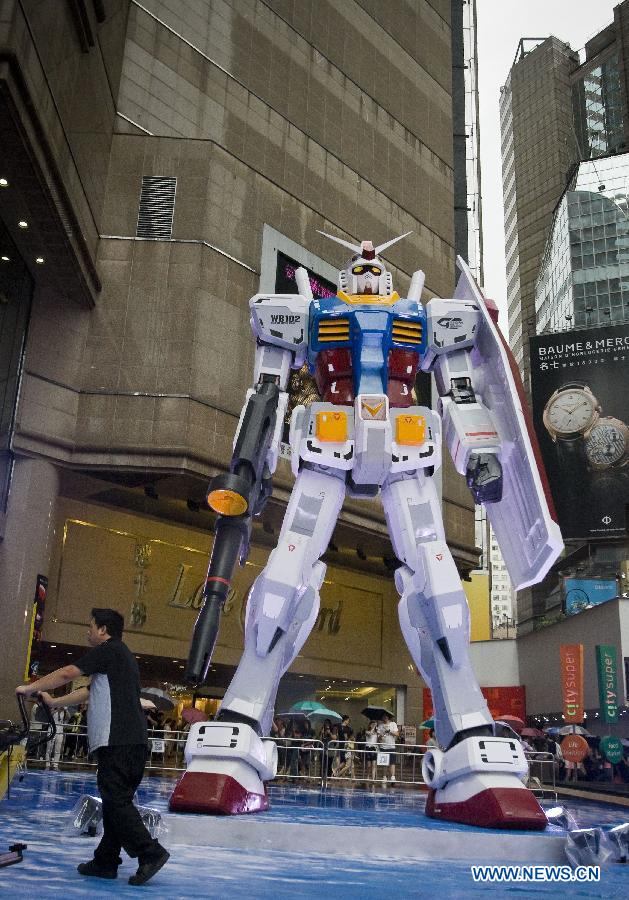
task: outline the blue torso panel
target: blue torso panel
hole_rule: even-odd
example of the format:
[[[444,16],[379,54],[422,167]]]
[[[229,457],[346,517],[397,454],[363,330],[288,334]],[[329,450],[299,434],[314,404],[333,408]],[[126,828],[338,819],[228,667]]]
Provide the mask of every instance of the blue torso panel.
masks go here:
[[[411,350],[423,356],[426,348],[426,313],[421,303],[405,299],[398,299],[393,302],[348,302],[337,296],[312,300],[310,317],[308,360],[310,371],[314,371],[317,355],[322,351],[340,348],[350,349],[355,394],[381,394],[387,391],[389,357],[391,349]]]

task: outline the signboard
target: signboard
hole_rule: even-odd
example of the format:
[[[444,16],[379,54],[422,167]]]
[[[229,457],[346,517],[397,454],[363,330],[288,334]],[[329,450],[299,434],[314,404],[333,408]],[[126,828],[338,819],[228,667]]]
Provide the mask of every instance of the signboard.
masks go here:
[[[410,725],[401,725],[401,731],[405,744],[409,745],[413,745],[417,743],[417,730],[416,726]]]
[[[313,297],[318,298],[335,296],[337,291],[336,285],[301,264],[280,251],[277,251],[277,265],[275,283],[275,293],[299,293],[295,278],[295,270],[300,267],[305,268],[308,274]]]
[[[618,596],[618,585],[616,579],[588,578],[564,578],[564,611],[568,616],[582,611],[592,606],[598,605]]]
[[[619,385],[629,383],[629,324],[533,336],[530,341],[533,419],[564,539],[588,539],[624,536],[626,532],[626,506],[629,500],[629,391],[618,389]]]
[[[39,677],[39,661],[38,656],[42,635],[42,631],[48,586],[48,579],[45,575],[37,575],[31,620],[31,629],[25,671],[25,680],[28,681]]]
[[[573,645],[560,645],[560,666],[562,689],[564,718],[566,723],[581,723],[584,717],[583,694],[583,645],[578,643]]]
[[[612,736],[607,736],[600,739],[600,750],[607,760],[613,764],[619,763],[623,757],[623,746],[621,741],[618,737]]]
[[[524,686],[501,686],[499,687],[481,687],[481,691],[488,705],[490,713],[495,720],[505,715],[511,715],[526,720],[526,694]],[[433,713],[432,697],[429,688],[423,688],[423,711],[424,719],[430,718]]]
[[[569,734],[561,741],[561,749],[564,760],[568,762],[577,763],[581,762],[588,754],[589,750],[589,746],[586,740],[582,736],[575,734]]]
[[[597,670],[599,693],[599,704],[603,721],[610,724],[618,722],[618,672],[616,647],[611,645],[596,645]]]
[[[390,764],[390,754],[386,752],[380,752],[380,750],[377,754],[377,766],[384,766]]]

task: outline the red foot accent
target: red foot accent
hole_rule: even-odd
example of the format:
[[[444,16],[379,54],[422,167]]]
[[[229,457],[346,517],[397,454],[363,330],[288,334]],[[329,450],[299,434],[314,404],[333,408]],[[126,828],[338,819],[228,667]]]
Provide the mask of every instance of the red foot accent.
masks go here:
[[[199,772],[185,772],[178,782],[169,801],[169,810],[176,812],[188,812],[221,815],[230,815],[266,811],[269,807],[268,794],[258,794],[249,792],[237,781],[229,775]]]
[[[528,789],[510,788],[489,788],[462,802],[443,803],[436,800],[434,790],[429,790],[426,805],[426,814],[433,818],[490,828],[507,828],[530,830],[543,830],[547,824],[546,816],[535,797]]]

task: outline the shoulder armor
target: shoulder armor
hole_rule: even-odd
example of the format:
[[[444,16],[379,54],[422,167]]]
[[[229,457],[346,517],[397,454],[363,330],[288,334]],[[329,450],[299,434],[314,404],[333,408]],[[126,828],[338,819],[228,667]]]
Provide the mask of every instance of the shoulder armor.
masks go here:
[[[435,356],[461,349],[468,349],[474,346],[481,319],[481,315],[476,303],[469,301],[434,298],[427,303],[427,355],[422,369],[431,363]]]
[[[278,294],[256,294],[249,302],[251,313],[251,326],[254,334],[262,343],[271,344],[290,350],[298,356],[303,355],[307,348],[310,301],[302,295]]]

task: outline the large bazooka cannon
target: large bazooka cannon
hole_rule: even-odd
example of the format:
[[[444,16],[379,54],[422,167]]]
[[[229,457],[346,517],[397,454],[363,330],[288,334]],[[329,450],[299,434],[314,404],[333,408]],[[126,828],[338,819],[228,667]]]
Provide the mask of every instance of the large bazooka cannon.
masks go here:
[[[275,380],[262,380],[248,399],[240,422],[229,472],[216,476],[210,483],[207,494],[208,505],[217,515],[214,540],[203,595],[203,604],[195,624],[185,676],[188,682],[197,685],[205,683],[219,630],[221,612],[227,597],[236,562],[243,566],[248,556],[253,516],[260,514],[271,492],[271,477],[266,462],[267,456],[275,428],[280,389]]]

